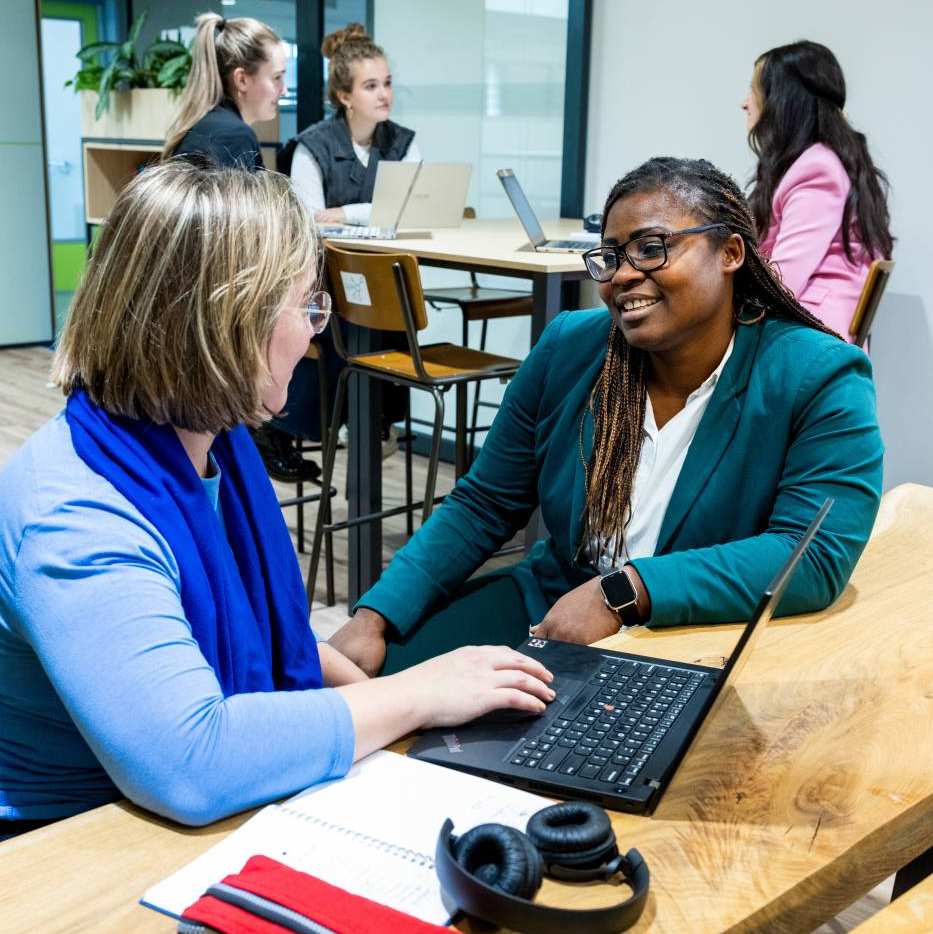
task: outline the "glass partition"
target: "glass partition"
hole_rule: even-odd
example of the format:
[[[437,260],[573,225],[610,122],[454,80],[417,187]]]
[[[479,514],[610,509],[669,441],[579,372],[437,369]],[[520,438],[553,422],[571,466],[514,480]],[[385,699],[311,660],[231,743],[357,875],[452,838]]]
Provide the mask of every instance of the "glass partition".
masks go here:
[[[495,173],[498,168],[512,167],[540,219],[557,218],[560,208],[568,0],[463,0],[457,3],[438,3],[431,0],[377,0],[374,9],[374,38],[387,52],[395,89],[392,119],[414,130],[424,160],[466,162],[473,165],[468,202],[481,220],[515,216]],[[530,347],[530,320],[524,317],[489,322],[488,351],[523,359]],[[460,309],[432,312],[422,342],[462,342]],[[470,284],[467,273],[421,267],[426,288]],[[530,290],[531,283],[517,279],[479,275],[481,286]],[[433,404],[420,393],[412,393],[413,417],[426,421],[433,416]],[[482,389],[484,401],[498,402],[505,388],[491,380]],[[480,323],[472,324],[471,345],[477,347]],[[487,424],[494,412],[481,409],[480,424]],[[447,413],[447,425],[453,427],[452,404]]]

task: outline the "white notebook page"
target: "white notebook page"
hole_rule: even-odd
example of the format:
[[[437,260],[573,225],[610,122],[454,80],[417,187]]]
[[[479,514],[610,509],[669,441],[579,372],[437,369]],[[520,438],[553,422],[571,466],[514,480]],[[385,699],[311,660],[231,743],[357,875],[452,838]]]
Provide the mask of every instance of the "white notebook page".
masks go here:
[[[213,848],[145,893],[142,904],[177,917],[211,885],[227,875],[239,871],[252,855],[262,854],[347,890],[436,924],[446,924],[451,913],[444,907],[433,861],[437,837],[444,820],[451,817],[457,835],[480,823],[499,822],[524,830],[528,817],[552,801],[517,789],[381,750],[354,765],[345,778],[308,789],[281,804],[268,806]]]

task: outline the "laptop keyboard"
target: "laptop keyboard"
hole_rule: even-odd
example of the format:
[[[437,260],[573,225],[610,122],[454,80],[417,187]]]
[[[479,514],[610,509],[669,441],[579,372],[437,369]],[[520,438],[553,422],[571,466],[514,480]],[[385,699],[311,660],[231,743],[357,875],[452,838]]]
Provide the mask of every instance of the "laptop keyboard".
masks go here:
[[[510,765],[565,775],[575,775],[610,785],[620,793],[631,786],[650,757],[695,692],[710,675],[653,664],[614,660],[605,663],[569,706],[565,716],[554,719],[541,733],[526,741],[508,756]]]
[[[317,229],[318,235],[324,238],[341,239],[384,239],[388,240],[395,239],[395,230],[391,228],[360,226],[332,225],[319,225]]]
[[[565,240],[549,240],[546,245],[551,248],[560,249],[578,250],[582,252],[593,248],[599,245],[599,242],[595,240],[592,242]]]

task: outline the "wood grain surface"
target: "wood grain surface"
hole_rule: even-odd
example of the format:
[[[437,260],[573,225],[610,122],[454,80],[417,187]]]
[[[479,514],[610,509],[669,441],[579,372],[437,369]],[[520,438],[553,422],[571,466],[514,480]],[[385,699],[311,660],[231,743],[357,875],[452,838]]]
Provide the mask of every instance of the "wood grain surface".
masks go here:
[[[652,886],[646,911],[634,931],[807,931],[831,917],[933,843],[933,647],[929,617],[933,598],[933,489],[905,485],[886,494],[873,536],[842,598],[826,612],[776,621],[769,627],[720,710],[693,747],[653,817],[614,814],[613,822],[622,847],[638,847],[651,867]],[[106,806],[0,845],[0,920],[12,930],[75,931],[169,931],[172,922],[135,904],[146,888],[197,855],[245,819],[243,815],[203,830],[179,829],[123,803]],[[741,626],[697,627],[651,632],[640,628],[605,641],[608,647],[659,657],[712,664],[730,652]],[[624,889],[599,885],[567,886],[546,881],[538,900],[567,907],[600,905],[624,895]]]
[[[355,250],[410,253],[419,258],[470,264],[480,270],[486,267],[518,270],[530,273],[578,273],[585,277],[585,268],[580,253],[546,253],[533,251],[523,228],[516,218],[497,220],[464,220],[460,228],[434,229],[429,238],[402,236],[394,240],[347,240],[334,241]],[[582,229],[582,220],[561,219],[542,222],[546,235],[551,239],[566,238]]]
[[[927,878],[910,889],[893,902],[856,928],[857,934],[914,934],[933,931],[933,875]]]

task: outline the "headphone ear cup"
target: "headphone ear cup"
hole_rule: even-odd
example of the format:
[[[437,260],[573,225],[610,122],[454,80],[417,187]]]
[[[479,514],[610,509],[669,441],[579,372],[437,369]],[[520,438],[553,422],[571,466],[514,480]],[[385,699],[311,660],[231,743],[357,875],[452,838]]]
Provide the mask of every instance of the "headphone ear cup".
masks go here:
[[[604,809],[590,802],[568,802],[550,806],[539,811],[530,818],[527,827],[527,835],[540,853],[546,867],[553,865],[578,870],[594,869],[593,878],[599,875],[598,870],[618,855],[618,847],[610,820]]]
[[[514,828],[498,824],[482,824],[470,830],[458,838],[453,845],[453,855],[459,865],[486,884],[530,901],[542,883],[542,860],[536,848],[526,835]]]

